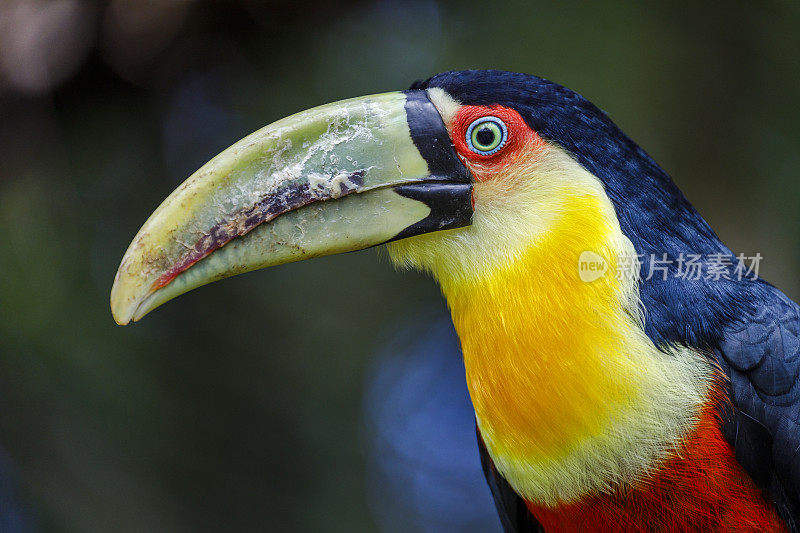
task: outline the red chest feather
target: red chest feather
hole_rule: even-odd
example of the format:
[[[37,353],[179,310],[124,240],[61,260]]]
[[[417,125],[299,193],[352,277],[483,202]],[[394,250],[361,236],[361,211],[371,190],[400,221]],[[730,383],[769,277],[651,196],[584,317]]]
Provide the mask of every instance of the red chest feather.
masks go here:
[[[688,438],[680,455],[672,457],[644,484],[613,495],[602,495],[555,508],[547,508],[528,503],[529,510],[541,522],[546,532],[700,532],[773,532],[786,531],[773,506],[736,462],[732,448],[722,436],[714,407],[708,405],[693,435]]]

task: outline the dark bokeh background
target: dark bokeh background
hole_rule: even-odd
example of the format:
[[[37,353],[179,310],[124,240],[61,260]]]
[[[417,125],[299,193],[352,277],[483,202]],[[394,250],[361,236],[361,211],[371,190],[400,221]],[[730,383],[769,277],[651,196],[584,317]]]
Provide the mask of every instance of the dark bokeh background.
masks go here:
[[[800,252],[800,7],[793,1],[697,6],[694,2],[652,3],[384,1],[370,2],[215,2],[120,0],[106,2],[7,0],[0,3],[0,474],[0,524],[53,531],[474,531],[496,529],[472,451],[472,425],[444,307],[435,284],[418,274],[397,272],[374,250],[289,265],[228,280],[185,295],[130,328],[115,327],[106,303],[114,272],[131,238],[158,203],[199,165],[252,130],[299,110],[350,96],[400,89],[438,71],[466,68],[497,68],[535,73],[574,88],[602,107],[664,166],[734,251],[762,255],[761,274],[797,299]]]

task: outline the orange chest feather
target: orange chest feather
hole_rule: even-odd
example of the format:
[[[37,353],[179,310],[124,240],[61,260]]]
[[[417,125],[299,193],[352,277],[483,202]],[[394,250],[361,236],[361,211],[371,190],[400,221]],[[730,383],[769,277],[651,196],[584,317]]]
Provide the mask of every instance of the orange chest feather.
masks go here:
[[[771,504],[737,463],[732,449],[721,434],[714,406],[708,403],[695,430],[686,440],[681,453],[673,456],[649,478],[635,488],[629,488],[616,494],[587,497],[572,503],[552,508],[527,503],[528,508],[548,532],[645,532],[649,531],[672,532],[784,532],[786,528]]]

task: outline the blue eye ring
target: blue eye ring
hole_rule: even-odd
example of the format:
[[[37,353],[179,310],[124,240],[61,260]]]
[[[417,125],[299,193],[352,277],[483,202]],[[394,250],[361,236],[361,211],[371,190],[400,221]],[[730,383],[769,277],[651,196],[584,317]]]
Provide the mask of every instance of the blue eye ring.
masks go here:
[[[484,116],[473,121],[467,129],[465,137],[466,144],[470,150],[477,154],[486,156],[491,155],[502,149],[507,140],[508,132],[506,125],[502,120],[494,116]],[[490,136],[493,136],[490,141]]]

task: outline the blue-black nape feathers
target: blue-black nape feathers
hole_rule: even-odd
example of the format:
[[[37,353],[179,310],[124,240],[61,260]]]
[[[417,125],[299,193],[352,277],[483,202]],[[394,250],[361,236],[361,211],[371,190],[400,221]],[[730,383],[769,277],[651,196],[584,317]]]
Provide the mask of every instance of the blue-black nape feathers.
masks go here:
[[[641,259],[658,257],[668,270],[665,280],[655,278],[641,287],[642,302],[648,314],[647,332],[657,345],[680,344],[709,347],[718,341],[722,326],[740,315],[742,310],[752,311],[753,299],[750,288],[743,284],[708,283],[704,280],[690,280],[676,285],[674,271],[680,257],[699,255],[704,258],[722,254],[734,264],[738,261],[688,201],[666,172],[601,110],[581,95],[556,83],[532,75],[494,70],[469,70],[439,74],[414,85],[419,88],[441,88],[464,105],[501,105],[515,109],[539,136],[569,152],[582,166],[600,179],[615,208],[623,233],[631,240]],[[685,307],[672,304],[683,299]]]
[[[637,249],[641,254],[652,250],[661,253],[676,254],[689,248],[703,247],[707,253],[726,250],[708,225],[698,214],[665,172],[601,110],[581,95],[556,83],[532,75],[492,70],[472,70],[439,74],[417,85],[421,88],[440,87],[465,105],[503,105],[517,110],[529,126],[546,140],[560,146],[572,154],[579,163],[602,181],[610,198],[614,202],[626,236],[639,238]]]

